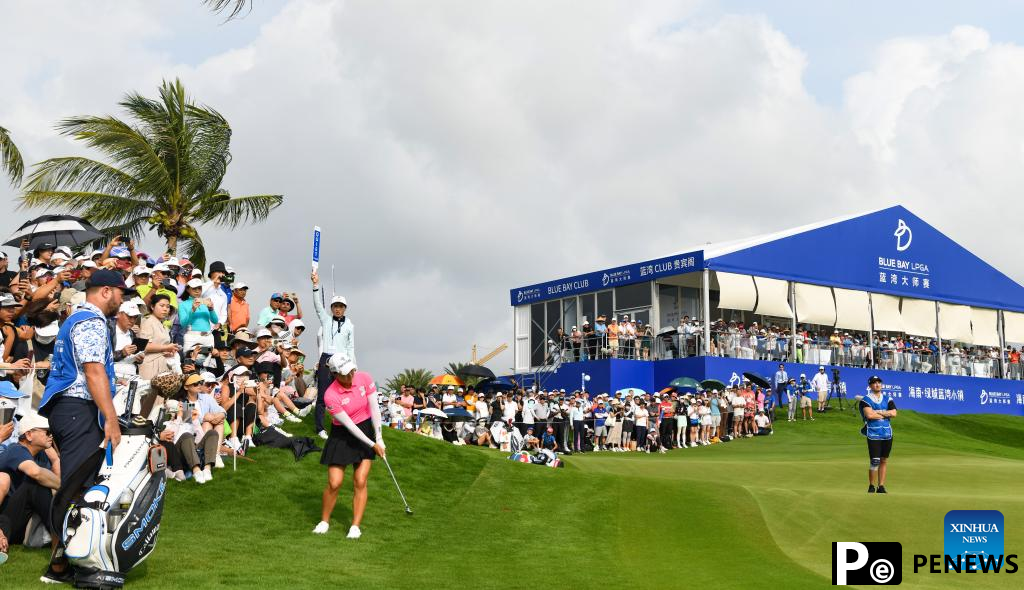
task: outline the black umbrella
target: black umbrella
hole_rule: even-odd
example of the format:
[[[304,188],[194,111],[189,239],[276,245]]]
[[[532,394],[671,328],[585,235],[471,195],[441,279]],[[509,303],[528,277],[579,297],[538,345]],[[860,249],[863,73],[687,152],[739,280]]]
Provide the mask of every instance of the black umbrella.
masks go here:
[[[721,381],[713,379],[707,379],[700,382],[701,385],[704,389],[709,390],[722,391],[726,389],[726,384]]]
[[[469,421],[474,419],[473,415],[469,413],[466,409],[457,407],[444,410],[444,411],[447,416],[446,421],[453,422]]]
[[[486,367],[474,364],[468,364],[459,370],[459,375],[466,377],[477,377],[491,379],[495,378],[493,371]]]
[[[771,386],[770,382],[766,379],[754,373],[748,372],[744,372],[742,376],[750,381],[750,382],[763,388],[770,388]]]
[[[44,215],[26,222],[14,232],[4,245],[19,247],[23,239],[30,239],[29,249],[33,249],[45,243],[60,246],[74,247],[81,246],[105,237],[102,233],[84,219],[68,215]]]

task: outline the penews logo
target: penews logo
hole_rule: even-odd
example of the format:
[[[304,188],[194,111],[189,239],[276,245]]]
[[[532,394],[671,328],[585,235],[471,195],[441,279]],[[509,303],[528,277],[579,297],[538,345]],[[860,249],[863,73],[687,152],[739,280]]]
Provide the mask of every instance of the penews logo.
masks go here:
[[[832,542],[832,585],[899,585],[902,581],[902,545],[897,542]]]
[[[901,252],[905,251],[910,247],[913,235],[911,230],[907,225],[904,220],[900,219],[899,218],[897,227],[893,235],[897,238],[897,243],[896,247],[897,251]]]

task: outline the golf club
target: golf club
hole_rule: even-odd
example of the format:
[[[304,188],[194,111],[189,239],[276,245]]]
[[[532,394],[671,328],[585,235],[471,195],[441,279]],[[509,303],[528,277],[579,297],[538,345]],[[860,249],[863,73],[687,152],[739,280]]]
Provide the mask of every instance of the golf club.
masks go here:
[[[382,458],[387,468],[399,494],[404,504],[406,514],[413,516],[413,511],[409,505],[399,485],[391,467],[386,457],[382,455],[381,459]]]

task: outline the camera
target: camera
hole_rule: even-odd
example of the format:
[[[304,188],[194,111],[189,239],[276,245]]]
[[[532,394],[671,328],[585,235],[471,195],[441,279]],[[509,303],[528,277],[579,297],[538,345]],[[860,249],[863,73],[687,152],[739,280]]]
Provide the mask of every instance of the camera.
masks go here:
[[[235,273],[230,273],[228,274],[224,274],[221,278],[221,282],[227,285],[232,284],[235,280]]]
[[[201,346],[199,349],[199,354],[203,356],[207,356],[211,353],[211,348],[208,346]]]
[[[182,402],[182,416],[183,420],[187,421],[191,421],[192,417],[193,410],[195,409],[195,404],[191,402]]]

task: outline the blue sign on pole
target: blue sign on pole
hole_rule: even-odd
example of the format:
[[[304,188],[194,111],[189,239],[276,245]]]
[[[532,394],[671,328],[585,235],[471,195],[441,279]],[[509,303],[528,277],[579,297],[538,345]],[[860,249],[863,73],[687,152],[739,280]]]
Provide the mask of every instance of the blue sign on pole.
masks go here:
[[[318,225],[314,227],[312,256],[312,265],[314,270],[317,270],[320,257],[320,245],[321,231]]]

